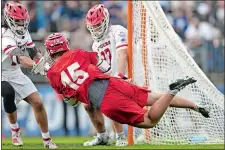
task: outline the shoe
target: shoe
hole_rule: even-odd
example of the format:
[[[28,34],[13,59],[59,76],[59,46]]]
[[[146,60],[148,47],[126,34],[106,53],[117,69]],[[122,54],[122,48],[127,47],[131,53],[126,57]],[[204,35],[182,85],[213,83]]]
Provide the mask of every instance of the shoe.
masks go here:
[[[206,108],[200,107],[198,109],[200,114],[201,113],[205,118],[209,118],[210,116],[209,117],[209,112]]]
[[[84,143],[83,142],[83,146],[90,146],[105,145],[111,145],[112,144],[112,140],[109,135],[103,135],[105,136],[101,136],[99,137],[95,136],[93,140],[90,140]]]
[[[52,142],[51,138],[46,138],[48,139],[43,139],[44,148],[52,149],[56,149],[59,147],[53,142]]]
[[[198,81],[193,78],[189,78],[185,79],[179,79],[175,82],[169,85],[169,88],[171,91],[176,90],[180,91],[182,89],[188,85],[197,82],[195,81]]]
[[[22,146],[23,145],[23,141],[22,141],[20,128],[16,128],[18,129],[11,129],[12,135],[12,144],[15,146]]]
[[[116,140],[116,145],[114,146],[127,146],[128,145],[125,134],[122,135],[117,137]]]

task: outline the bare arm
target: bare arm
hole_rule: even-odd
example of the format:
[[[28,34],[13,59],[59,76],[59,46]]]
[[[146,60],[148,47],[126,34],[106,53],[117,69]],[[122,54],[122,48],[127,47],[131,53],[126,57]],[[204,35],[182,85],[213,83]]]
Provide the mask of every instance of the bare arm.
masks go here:
[[[19,63],[25,67],[26,68],[33,68],[34,65],[39,61],[42,56],[41,52],[34,46],[33,48],[27,48],[27,50],[29,54],[30,58],[26,56],[18,56],[19,62]]]
[[[122,49],[117,50],[117,57],[118,55],[117,62],[117,69],[118,67],[117,72],[124,74],[126,74],[127,61],[128,61],[127,47]]]

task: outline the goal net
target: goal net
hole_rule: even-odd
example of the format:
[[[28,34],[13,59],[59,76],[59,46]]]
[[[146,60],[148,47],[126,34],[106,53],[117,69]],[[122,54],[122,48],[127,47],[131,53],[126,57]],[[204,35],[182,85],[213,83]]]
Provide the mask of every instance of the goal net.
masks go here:
[[[157,1],[131,1],[132,7],[128,7],[128,9],[132,9],[129,14],[132,19],[128,23],[132,24],[132,27],[128,28],[128,32],[132,32],[130,38],[132,38],[131,51],[132,49],[132,78],[137,85],[143,86],[145,85],[152,90],[156,92],[166,92],[169,90],[168,85],[177,79],[186,77],[187,76],[197,79],[196,83],[188,86],[179,93],[178,96],[184,97],[200,105],[207,106],[210,110],[210,114],[211,118],[204,118],[201,114],[189,109],[173,108],[169,108],[156,127],[149,129],[145,129],[133,128],[133,132],[131,134],[133,135],[134,143],[168,144],[185,144],[193,142],[201,142],[214,144],[217,143],[224,143],[224,95],[217,90],[216,88],[201,70],[192,58],[167,19],[160,5]]]

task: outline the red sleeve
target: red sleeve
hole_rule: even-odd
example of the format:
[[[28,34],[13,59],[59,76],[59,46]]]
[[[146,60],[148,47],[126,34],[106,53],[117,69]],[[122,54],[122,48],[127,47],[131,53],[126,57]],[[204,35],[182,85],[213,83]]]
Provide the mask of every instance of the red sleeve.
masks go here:
[[[72,53],[74,54],[72,55],[76,55],[83,56],[85,58],[87,58],[90,62],[91,64],[96,65],[98,62],[98,53],[96,52],[92,52],[81,49],[75,49]]]
[[[61,94],[57,94],[56,92],[58,100],[62,101],[63,99],[62,95]]]
[[[57,100],[62,101],[63,99],[62,95],[57,92],[59,91],[56,91],[56,88],[53,88],[53,89],[56,94]],[[53,86],[52,85],[52,87],[53,87]]]
[[[50,84],[57,94],[62,94],[60,88],[58,87],[56,81],[57,83],[57,80],[56,76],[52,74],[52,76],[50,71],[50,69],[47,74],[47,76],[49,80]]]
[[[91,64],[96,65],[97,65],[98,61],[97,57],[98,59],[98,53],[96,52],[88,52],[89,57]]]

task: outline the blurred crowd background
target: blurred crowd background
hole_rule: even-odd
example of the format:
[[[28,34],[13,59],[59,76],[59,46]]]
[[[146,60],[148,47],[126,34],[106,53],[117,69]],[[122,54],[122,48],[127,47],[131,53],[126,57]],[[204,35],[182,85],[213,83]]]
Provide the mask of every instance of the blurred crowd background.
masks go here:
[[[224,93],[224,1],[159,1],[166,15],[173,27],[187,47],[192,56],[200,67],[220,91]],[[108,8],[112,24],[118,24],[127,27],[127,1],[18,1],[25,5],[28,9],[30,16],[30,21],[29,30],[34,41],[37,47],[43,50],[43,41],[46,36],[53,32],[63,32],[70,39],[70,47],[73,48],[79,47],[87,50],[91,50],[92,40],[85,24],[85,17],[88,10],[95,4],[102,3]],[[47,81],[44,77],[38,76],[32,76],[29,72],[24,69],[25,71],[35,83],[42,83]],[[2,2],[2,11],[4,6],[4,0]],[[76,117],[78,113],[75,111]],[[66,106],[64,106],[65,110]]]
[[[159,1],[162,7],[172,25],[187,47],[197,63],[205,73],[224,73],[224,1]],[[109,11],[112,24],[119,24],[125,27],[127,26],[127,1],[19,1],[27,7],[29,11],[31,21],[30,22],[29,30],[37,46],[43,49],[43,39],[52,32],[56,32],[58,31],[62,32],[71,40],[70,45],[71,48],[79,47],[87,50],[91,50],[92,40],[85,24],[85,17],[88,10],[94,5],[103,2]],[[4,8],[4,0],[2,6]]]
[[[176,31],[186,45],[199,66],[200,66],[205,73],[220,72],[218,73],[224,72],[224,1],[160,1],[160,3],[169,20]],[[127,26],[127,1],[17,1],[24,4],[28,8],[30,16],[30,23],[29,30],[37,46],[43,49],[43,39],[52,32],[56,32],[58,31],[62,32],[71,40],[70,45],[71,48],[80,47],[87,50],[91,50],[92,40],[85,24],[85,17],[88,10],[94,5],[103,2],[109,11],[112,24],[119,24],[125,27]]]

